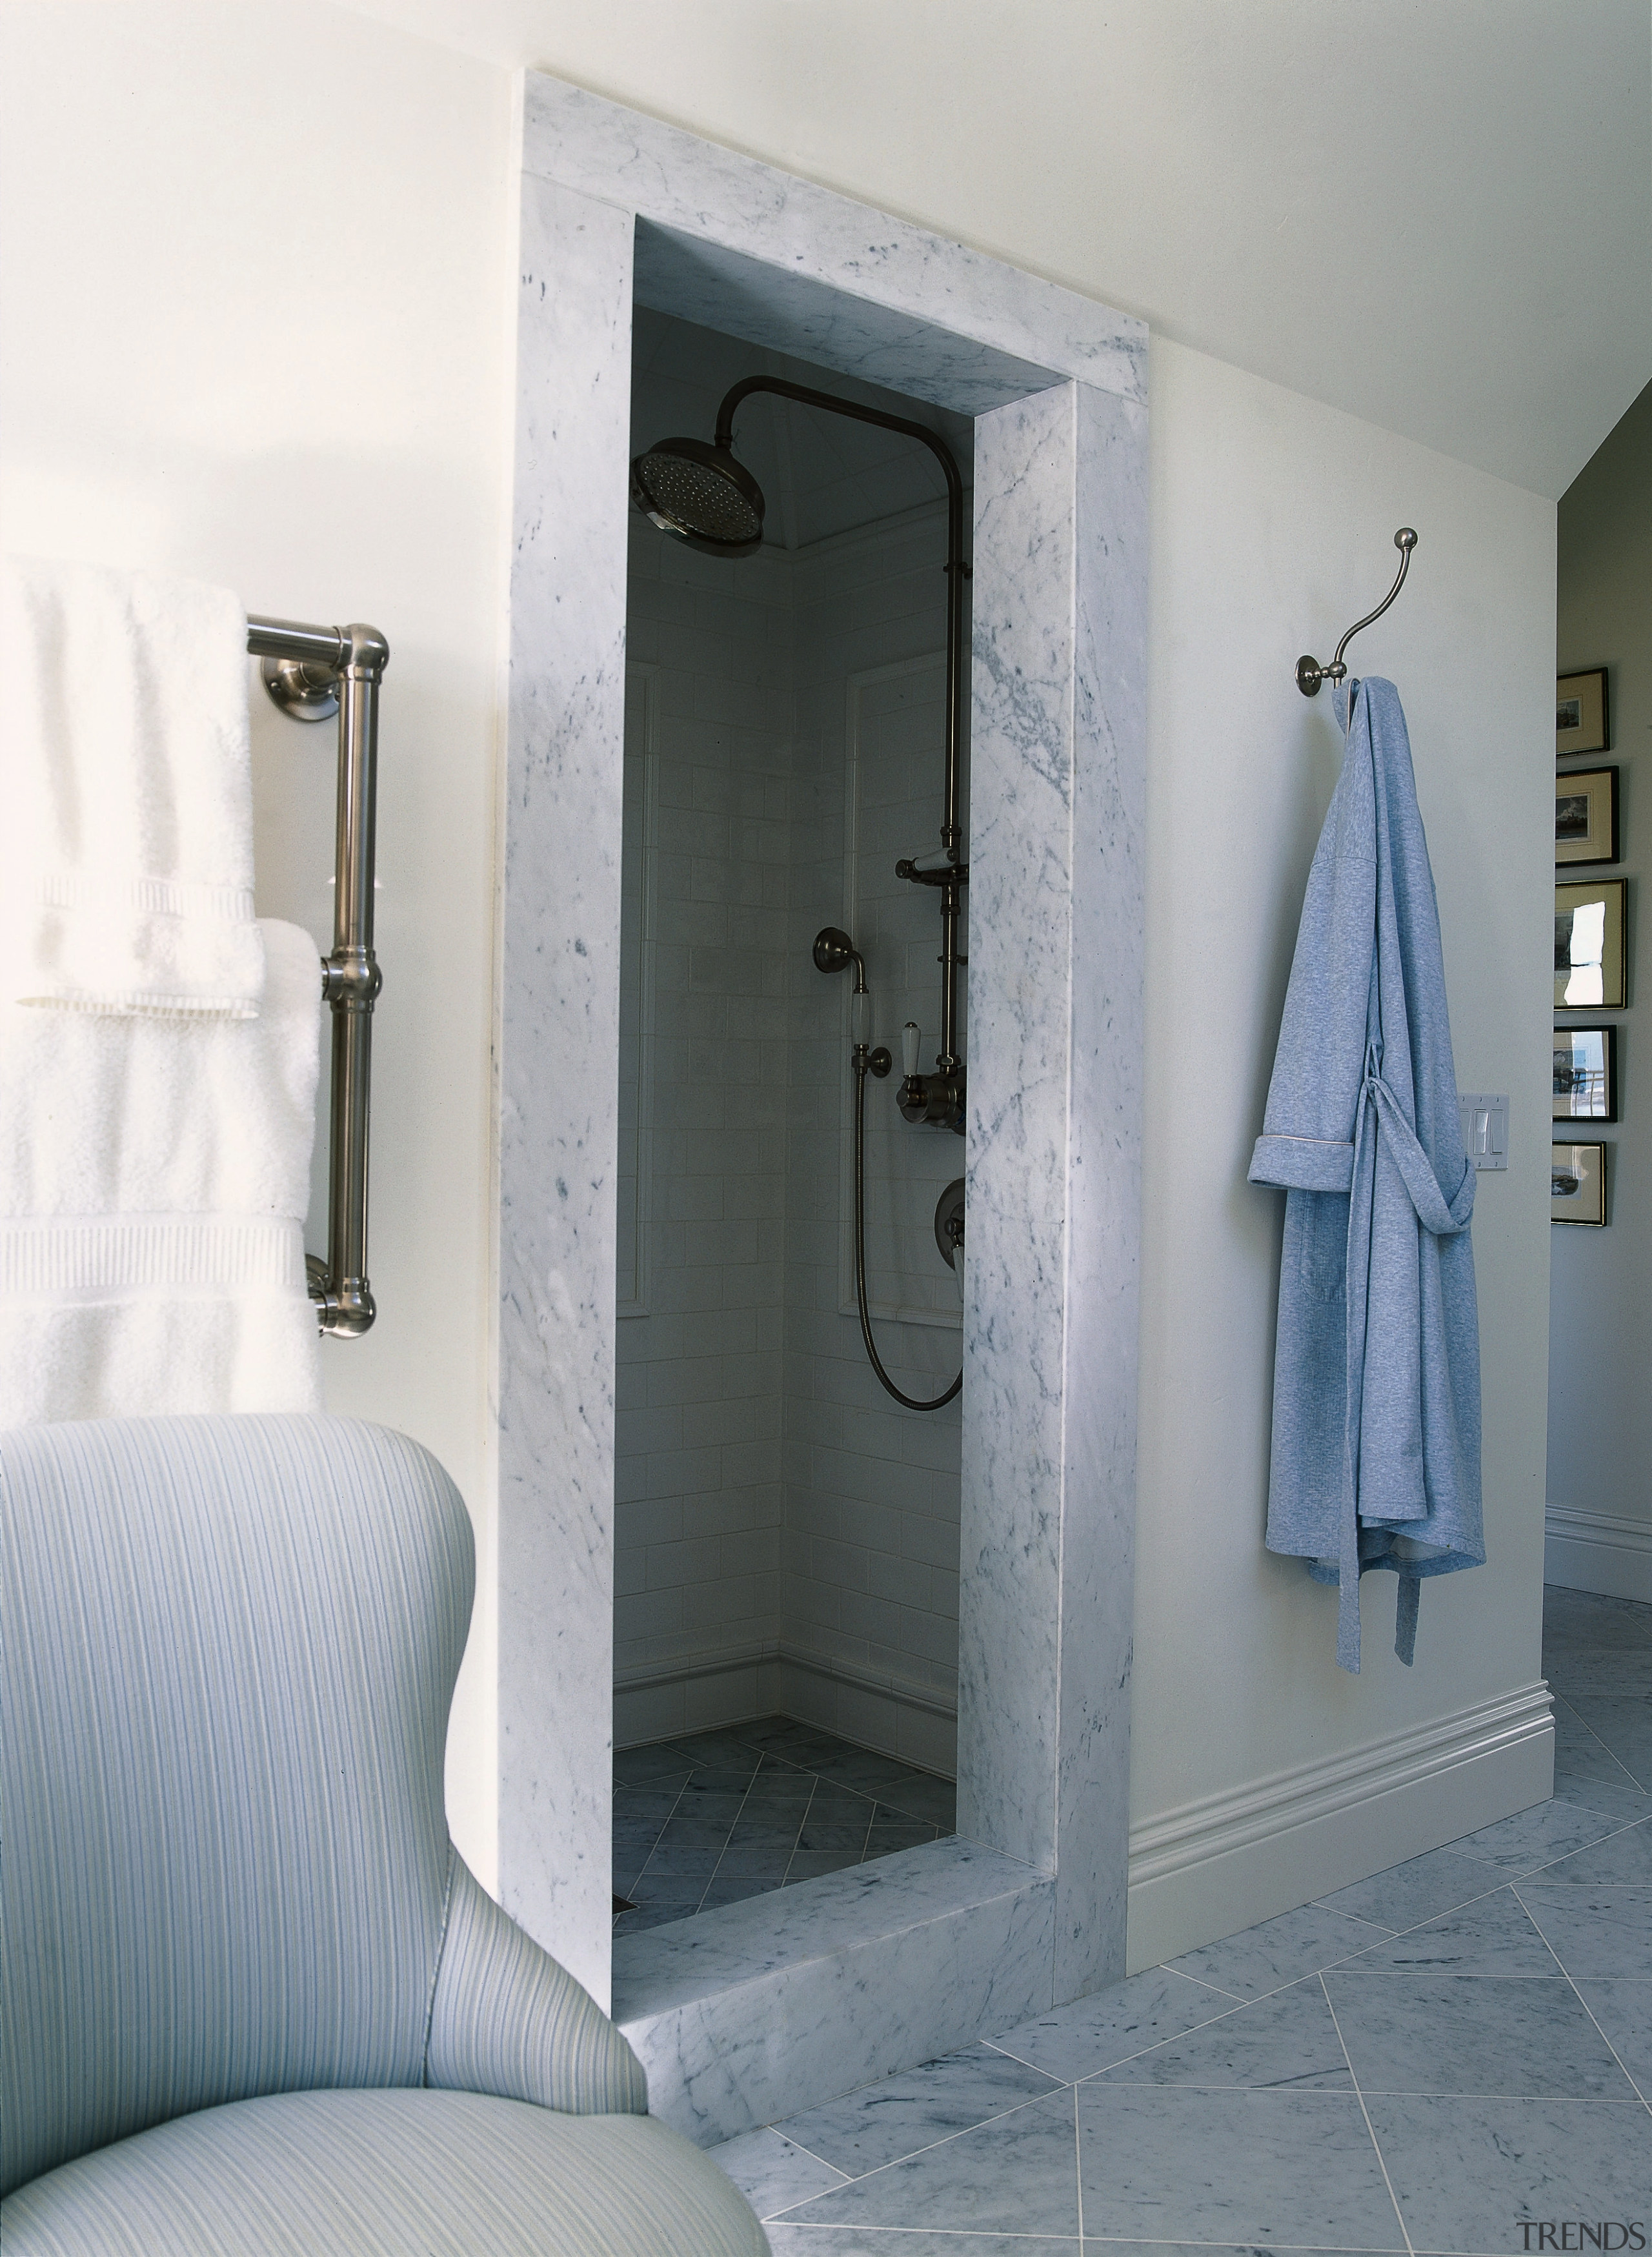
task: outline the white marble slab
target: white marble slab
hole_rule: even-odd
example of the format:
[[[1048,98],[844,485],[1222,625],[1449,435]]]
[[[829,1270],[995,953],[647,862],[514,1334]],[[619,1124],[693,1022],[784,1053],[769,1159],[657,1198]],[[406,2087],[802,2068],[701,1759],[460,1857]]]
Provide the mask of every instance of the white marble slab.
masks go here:
[[[898,1858],[710,1915],[698,1938],[628,1938],[615,1971],[668,2119],[722,2138],[1092,1989],[1122,1972],[1134,1431],[1145,561],[1145,329],[1110,309],[554,81],[527,78],[499,1075],[501,1864],[506,1903],[601,1998],[608,1994],[608,1717],[611,1670],[613,1280],[627,412],[633,244],[653,301],[783,350],[977,414],[971,1130],[960,1828],[971,1838]]]
[[[1052,1995],[1064,2000],[1123,1975],[1137,1337],[1145,755],[1146,431],[1139,407],[1087,386],[1069,386],[1020,401],[977,424],[971,877],[972,1035],[960,1685],[960,1830],[1057,1872],[1057,1951]]]
[[[505,1907],[604,2004],[609,1989],[614,1513],[613,1437],[619,921],[630,359],[631,223],[613,208],[531,175],[523,180],[509,717],[502,908],[504,966],[498,1048],[499,1872]]]
[[[1016,362],[1145,402],[1147,324],[1129,315],[830,191],[547,75],[530,72],[525,79],[523,166],[618,205],[703,247],[702,258],[731,251],[837,294],[840,339],[858,322],[863,357],[850,371],[928,399],[936,332],[992,347]],[[876,358],[905,324],[907,348],[886,364]],[[809,357],[822,357],[810,329]]]
[[[951,1838],[620,1941],[614,1951],[614,2015],[649,2073],[651,2111],[705,2146],[826,2101],[895,2069],[954,2051],[986,2027],[1034,2012],[1047,2000],[1053,1943],[1054,1886],[1049,1878],[978,1846]]]

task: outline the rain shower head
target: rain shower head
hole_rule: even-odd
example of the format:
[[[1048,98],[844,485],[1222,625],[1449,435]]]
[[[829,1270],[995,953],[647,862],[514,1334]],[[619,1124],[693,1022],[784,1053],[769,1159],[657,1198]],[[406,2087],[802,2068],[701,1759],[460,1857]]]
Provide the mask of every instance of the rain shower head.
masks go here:
[[[731,446],[684,436],[662,440],[633,460],[631,480],[633,500],[657,527],[703,553],[733,558],[752,555],[760,546],[765,507],[763,493],[754,478],[735,459]]]

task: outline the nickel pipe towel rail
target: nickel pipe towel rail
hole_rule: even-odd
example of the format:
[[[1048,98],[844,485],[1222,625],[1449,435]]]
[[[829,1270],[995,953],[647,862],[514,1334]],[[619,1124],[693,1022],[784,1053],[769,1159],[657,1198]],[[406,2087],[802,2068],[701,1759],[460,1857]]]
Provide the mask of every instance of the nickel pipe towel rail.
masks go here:
[[[339,717],[333,948],[321,960],[321,992],[332,1012],[328,1246],[326,1259],[307,1255],[308,1288],[323,1333],[347,1339],[361,1336],[374,1322],[375,1305],[366,1275],[371,1013],[383,980],[373,947],[378,694],[390,652],[377,629],[360,623],[329,628],[249,614],[247,650],[261,659],[264,684],[275,704],[294,719],[314,722]]]

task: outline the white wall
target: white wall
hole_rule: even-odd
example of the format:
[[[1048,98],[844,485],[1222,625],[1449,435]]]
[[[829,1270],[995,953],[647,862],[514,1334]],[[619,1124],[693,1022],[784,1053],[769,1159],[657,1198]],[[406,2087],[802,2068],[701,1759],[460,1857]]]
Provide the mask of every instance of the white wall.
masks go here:
[[[1150,1040],[1133,1804],[1143,1829],[1204,1798],[1471,1709],[1537,1673],[1545,1329],[1552,505],[1187,349],[1159,344],[1154,353]],[[84,3],[11,8],[4,494],[9,542],[221,577],[271,612],[374,619],[392,638],[381,818],[381,946],[388,979],[378,1036],[372,1273],[384,1314],[371,1340],[326,1349],[331,1402],[406,1428],[434,1447],[467,1491],[483,1537],[483,1594],[451,1754],[450,1786],[461,1842],[485,1878],[493,1871],[494,1697],[485,1371],[493,759],[509,403],[503,322],[511,272],[506,74],[312,0],[274,6]],[[1475,1233],[1483,1301],[1490,1566],[1428,1588],[1414,1673],[1387,1652],[1387,1586],[1368,1593],[1366,1673],[1355,1682],[1333,1669],[1330,1596],[1260,1548],[1279,1196],[1246,1186],[1308,859],[1336,766],[1329,711],[1300,700],[1289,674],[1298,650],[1325,647],[1386,584],[1399,522],[1423,534],[1407,596],[1361,653],[1406,696],[1442,903],[1460,1079],[1514,1097],[1511,1169],[1483,1183]],[[272,718],[260,730],[261,888],[266,906],[321,922],[315,874],[328,866],[324,751]],[[1175,1917],[1241,1926],[1264,1895],[1358,1855],[1373,1866],[1418,1844],[1359,1829],[1356,1815],[1321,1849],[1260,1878],[1213,1864],[1181,1887]],[[1036,174],[1043,112],[1025,112],[1023,168]],[[1110,275],[1071,276],[1105,299]]]
[[[1652,1602],[1652,1395],[1646,1385],[1652,1304],[1652,1076],[1647,1065],[1645,998],[1637,985],[1647,874],[1652,861],[1652,387],[1641,395],[1563,499],[1559,506],[1557,666],[1563,671],[1608,666],[1613,749],[1607,755],[1567,762],[1569,769],[1613,764],[1620,768],[1620,861],[1614,870],[1576,874],[1627,878],[1630,888],[1628,1010],[1606,1015],[1618,1026],[1619,1121],[1599,1131],[1608,1147],[1608,1226],[1604,1229],[1555,1227],[1550,1330],[1549,1478],[1550,1580]]]
[[[466,1493],[482,1542],[477,1613],[450,1750],[449,1798],[456,1836],[484,1880],[493,1873],[494,1786],[490,1482],[486,1421],[488,1125],[496,685],[506,531],[509,81],[505,74],[311,0],[272,6],[83,3],[6,10],[3,274],[7,298],[0,496],[6,547],[176,571],[232,585],[251,609],[305,619],[372,621],[392,649],[383,700],[378,944],[386,982],[376,1023],[370,1267],[380,1316],[369,1338],[321,1347],[328,1407],[401,1427],[432,1447]],[[330,918],[334,732],[291,725],[255,696],[258,906],[325,937]],[[322,1244],[321,1206],[313,1199],[309,1244]]]
[[[1152,351],[1148,1036],[1143,1269],[1143,1347],[1133,1734],[1133,1834],[1150,1838],[1177,1812],[1483,1703],[1539,1676],[1546,1319],[1553,504],[1186,349],[1155,340]],[[1480,1177],[1473,1224],[1483,1352],[1487,1567],[1426,1584],[1414,1670],[1393,1657],[1394,1577],[1365,1579],[1362,1674],[1347,1677],[1333,1663],[1335,1595],[1263,1547],[1274,1311],[1283,1194],[1247,1185],[1310,859],[1338,771],[1341,743],[1326,695],[1304,702],[1292,676],[1301,650],[1321,656],[1389,584],[1401,523],[1421,535],[1407,586],[1394,610],[1350,649],[1350,663],[1394,679],[1405,704],[1438,894],[1459,1085],[1511,1095],[1510,1166]],[[1246,1865],[1229,1860],[1135,1893],[1131,1960],[1159,1956],[1208,1917],[1220,1934],[1333,1886],[1357,1830],[1345,1820]],[[1432,1844],[1398,1830],[1376,1839],[1373,1868]],[[1437,1841],[1482,1821],[1444,1811]],[[1396,1830],[1431,1822],[1424,1812],[1394,1815]]]

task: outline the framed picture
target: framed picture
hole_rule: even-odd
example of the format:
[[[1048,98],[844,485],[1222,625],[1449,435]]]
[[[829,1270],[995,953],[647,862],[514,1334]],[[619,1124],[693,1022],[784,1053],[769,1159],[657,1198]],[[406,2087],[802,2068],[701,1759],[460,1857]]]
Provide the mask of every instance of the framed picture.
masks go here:
[[[1553,1222],[1601,1227],[1606,1224],[1606,1146],[1603,1143],[1556,1143],[1552,1147],[1551,1181],[1551,1219]]]
[[[1557,884],[1555,897],[1554,1008],[1624,1009],[1627,994],[1626,912],[1627,881],[1608,880]]]
[[[1618,1119],[1616,1054],[1617,1028],[1611,1023],[1556,1028],[1554,1037],[1552,1112],[1553,1119],[1615,1122]]]
[[[1609,750],[1607,669],[1603,668],[1557,677],[1557,757],[1604,752]]]
[[[1619,860],[1618,769],[1615,766],[1586,771],[1568,769],[1556,776],[1556,863],[1561,865],[1615,862]]]

